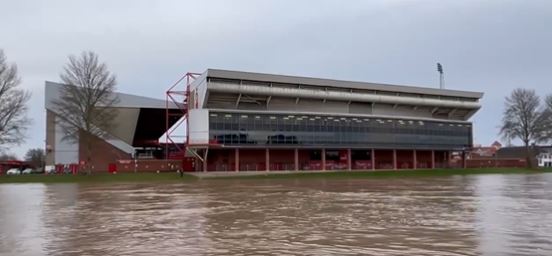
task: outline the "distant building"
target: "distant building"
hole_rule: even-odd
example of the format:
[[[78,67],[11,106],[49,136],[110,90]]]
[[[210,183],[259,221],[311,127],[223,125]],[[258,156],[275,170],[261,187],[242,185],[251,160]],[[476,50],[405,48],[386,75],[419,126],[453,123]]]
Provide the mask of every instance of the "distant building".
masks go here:
[[[538,166],[541,167],[552,167],[552,146],[547,146],[549,147],[542,147],[540,152],[537,156]]]
[[[471,159],[476,159],[493,158],[496,156],[496,152],[501,148],[502,148],[502,144],[500,142],[496,141],[490,146],[486,147],[484,147],[480,145],[475,145],[471,150],[469,153],[468,158]]]
[[[504,147],[500,149],[496,152],[496,158],[503,159],[515,159],[513,158],[521,159],[525,159],[526,157],[526,148],[523,146],[512,146],[510,147]],[[533,155],[535,159],[538,154],[539,150],[539,148],[535,146],[529,148],[529,150],[531,155]]]
[[[539,167],[552,167],[552,146],[530,146],[530,153],[532,160],[537,163]],[[516,146],[514,147],[505,147],[498,150],[496,154],[496,158],[501,159],[526,159],[526,148],[522,146]]]

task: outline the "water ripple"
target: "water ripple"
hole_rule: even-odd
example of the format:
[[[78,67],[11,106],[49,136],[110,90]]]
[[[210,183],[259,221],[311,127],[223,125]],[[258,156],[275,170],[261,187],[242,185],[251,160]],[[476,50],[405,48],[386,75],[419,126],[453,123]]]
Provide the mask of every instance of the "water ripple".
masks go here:
[[[552,255],[552,176],[548,174],[536,175],[493,175],[406,179],[324,180],[319,179],[279,180],[218,180],[181,184],[51,184],[0,185],[0,255],[262,255]]]

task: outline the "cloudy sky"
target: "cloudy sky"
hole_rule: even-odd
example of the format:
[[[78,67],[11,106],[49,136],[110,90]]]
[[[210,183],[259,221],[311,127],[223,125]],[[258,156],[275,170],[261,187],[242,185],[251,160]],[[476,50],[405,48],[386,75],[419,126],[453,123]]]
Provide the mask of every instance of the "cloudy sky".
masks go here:
[[[59,74],[68,56],[86,50],[96,51],[117,76],[119,91],[162,98],[167,87],[186,71],[202,72],[207,68],[214,68],[410,85],[438,87],[438,75],[435,69],[435,62],[444,64],[447,89],[484,91],[483,107],[474,118],[476,143],[489,144],[496,139],[504,98],[513,88],[522,87],[534,89],[542,95],[552,92],[552,1],[525,0],[511,1],[430,0],[408,1],[391,0],[351,1],[299,1],[295,0],[253,1],[99,1],[52,1],[0,0],[0,45],[10,61],[17,63],[23,81],[22,86],[32,92],[29,115],[34,120],[25,144],[11,149],[21,157],[28,148],[44,147],[45,125],[45,111],[43,106],[44,80],[59,81]]]

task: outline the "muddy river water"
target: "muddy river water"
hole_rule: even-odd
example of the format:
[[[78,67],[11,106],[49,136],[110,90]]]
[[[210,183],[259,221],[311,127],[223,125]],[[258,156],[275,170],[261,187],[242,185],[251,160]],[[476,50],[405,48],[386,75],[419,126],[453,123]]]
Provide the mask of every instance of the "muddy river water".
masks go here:
[[[552,174],[534,174],[530,175],[484,175],[418,178],[329,179],[205,180],[187,183],[113,184],[0,184],[0,255],[552,255]]]

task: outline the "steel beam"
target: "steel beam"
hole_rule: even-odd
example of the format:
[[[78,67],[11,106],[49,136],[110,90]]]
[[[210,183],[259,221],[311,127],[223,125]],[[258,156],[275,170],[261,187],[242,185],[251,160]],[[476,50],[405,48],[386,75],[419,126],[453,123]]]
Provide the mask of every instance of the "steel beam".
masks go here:
[[[298,150],[296,147],[294,150],[294,167],[295,171],[298,171],[299,169],[299,157]]]
[[[239,150],[237,147],[235,150],[235,164],[234,169],[237,173],[238,172],[240,171],[239,156]]]
[[[396,149],[393,149],[393,170],[397,170],[397,153]]]
[[[417,150],[414,149],[413,152],[413,169],[417,169]]]
[[[322,170],[326,170],[326,151],[325,149],[321,149],[321,153],[322,165]]]
[[[349,147],[347,150],[347,170],[350,171],[352,170],[352,161],[351,150]]]
[[[269,171],[270,169],[270,159],[269,150],[267,147],[265,150],[265,171]]]
[[[375,154],[375,150],[373,149],[371,149],[371,164],[372,170],[375,170],[376,168],[375,163],[376,165]]]

